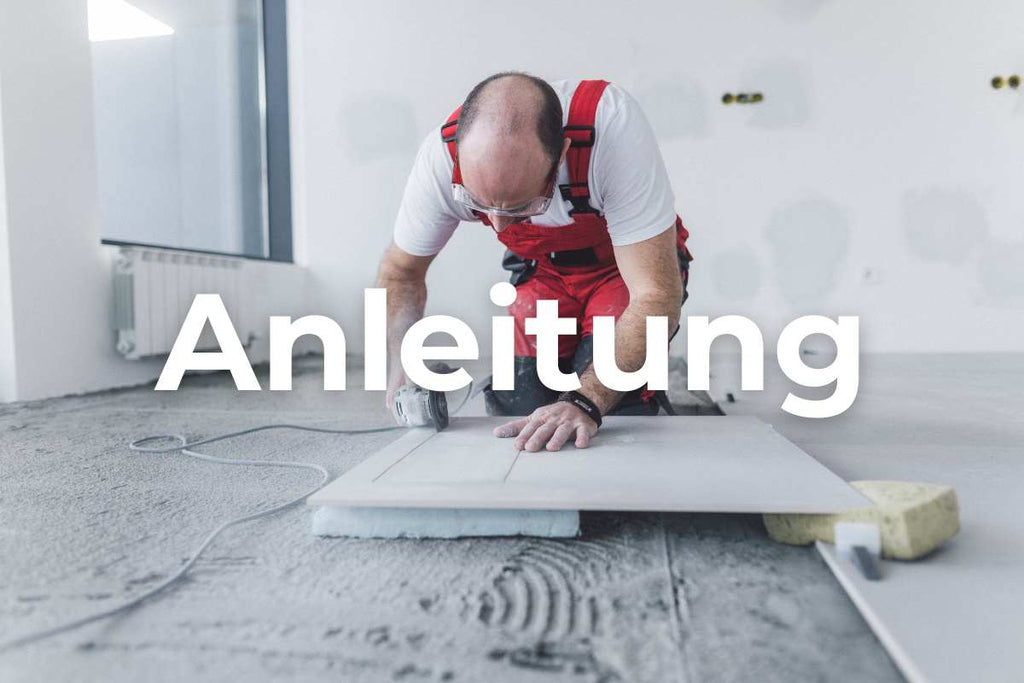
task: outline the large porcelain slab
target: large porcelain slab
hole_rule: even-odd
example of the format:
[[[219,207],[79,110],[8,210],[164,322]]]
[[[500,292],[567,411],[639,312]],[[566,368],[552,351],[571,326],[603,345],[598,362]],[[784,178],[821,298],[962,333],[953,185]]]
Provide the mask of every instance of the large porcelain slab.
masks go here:
[[[609,417],[588,449],[565,448],[560,452],[516,453],[511,439],[496,439],[491,432],[505,418],[476,417],[456,418],[448,429],[439,433],[426,429],[413,429],[309,498],[310,505],[389,507],[744,512],[833,512],[868,502],[837,476],[765,424],[753,417],[655,417]]]

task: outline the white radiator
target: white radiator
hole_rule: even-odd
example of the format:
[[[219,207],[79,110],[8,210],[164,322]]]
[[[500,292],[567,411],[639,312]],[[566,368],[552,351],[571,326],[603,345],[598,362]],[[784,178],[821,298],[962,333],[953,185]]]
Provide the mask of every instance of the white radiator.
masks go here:
[[[114,263],[114,327],[117,332],[117,351],[129,359],[168,354],[195,295],[201,293],[211,293],[220,295],[243,344],[248,345],[253,335],[242,325],[245,293],[243,285],[244,263],[242,259],[138,247],[122,247]],[[217,350],[217,344],[207,326],[197,348],[201,350]]]

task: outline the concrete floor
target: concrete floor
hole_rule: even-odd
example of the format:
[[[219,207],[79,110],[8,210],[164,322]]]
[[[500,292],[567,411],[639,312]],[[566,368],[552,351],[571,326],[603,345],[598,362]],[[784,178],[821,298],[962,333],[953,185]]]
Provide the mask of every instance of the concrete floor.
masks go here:
[[[881,681],[901,679],[888,657],[813,548],[779,546],[768,540],[756,515],[585,514],[579,540],[485,539],[430,541],[325,540],[310,535],[310,509],[300,506],[229,531],[204,556],[186,582],[129,614],[0,655],[0,680],[177,681],[181,680],[526,681]],[[353,428],[388,424],[379,395],[356,391],[322,393],[317,360],[297,361],[294,392],[236,393],[228,376],[191,377],[176,394],[142,388],[0,407],[0,641],[117,604],[168,576],[216,523],[297,494],[314,481],[312,473],[208,464],[178,455],[141,455],[128,451],[125,444],[148,434],[181,433],[192,439],[276,421]],[[206,452],[228,456],[319,462],[337,476],[398,435],[337,436],[275,431],[208,446]],[[360,373],[350,370],[350,387],[361,386]]]

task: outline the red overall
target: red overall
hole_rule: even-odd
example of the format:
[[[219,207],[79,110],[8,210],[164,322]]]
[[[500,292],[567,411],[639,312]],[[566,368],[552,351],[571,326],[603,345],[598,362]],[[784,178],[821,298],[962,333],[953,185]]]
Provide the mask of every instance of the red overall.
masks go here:
[[[581,338],[592,335],[592,316],[599,315],[619,317],[629,303],[629,293],[616,265],[606,219],[589,205],[588,173],[592,148],[599,133],[594,128],[598,103],[608,83],[602,80],[586,80],[580,82],[573,96],[564,133],[572,142],[567,154],[569,183],[558,187],[563,199],[571,202],[573,223],[564,226],[546,227],[524,222],[510,225],[498,234],[498,239],[520,259],[536,262],[536,269],[527,279],[517,284],[517,300],[508,308],[515,321],[515,356],[536,356],[536,339],[525,334],[525,319],[534,316],[538,300],[558,300],[560,317],[578,318],[578,337],[560,336],[559,341],[559,358],[572,357]],[[460,185],[462,181],[455,141],[460,108],[455,110],[441,129],[441,134],[455,163],[452,182]],[[675,224],[682,279],[685,287],[688,263],[692,258],[686,246],[688,233],[677,216]],[[592,248],[594,257],[585,265],[558,265],[558,252],[571,252]],[[477,213],[477,218],[490,226],[487,216]]]

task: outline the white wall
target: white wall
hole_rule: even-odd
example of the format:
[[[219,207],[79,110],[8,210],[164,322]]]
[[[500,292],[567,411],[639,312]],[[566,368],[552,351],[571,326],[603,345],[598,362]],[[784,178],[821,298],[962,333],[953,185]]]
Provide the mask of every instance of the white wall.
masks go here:
[[[361,289],[372,283],[377,258],[386,244],[409,165],[420,137],[435,128],[475,81],[498,69],[522,68],[546,77],[607,77],[629,88],[642,102],[659,135],[696,256],[689,314],[736,312],[754,316],[769,331],[800,313],[862,314],[866,350],[1019,350],[1024,333],[1024,194],[1021,188],[1024,104],[1022,91],[992,91],[986,83],[993,74],[1024,71],[1024,8],[1008,1],[939,6],[920,0],[893,4],[766,0],[711,5],[696,2],[584,3],[450,4],[442,12],[424,3],[339,3],[305,0],[290,4],[296,251],[311,271],[273,264],[247,263],[256,302],[252,315],[324,313],[341,320],[356,351],[361,341]],[[100,248],[91,71],[84,1],[42,0],[30,3],[0,3],[0,400],[49,396],[147,381],[157,375],[161,361],[127,362],[116,356],[110,322],[110,249]],[[431,310],[459,314],[487,337],[487,286],[500,278],[500,246],[479,224],[462,227],[431,273]],[[762,89],[768,100],[758,107],[724,107],[717,102],[723,90]],[[861,281],[867,267],[881,274],[877,285]],[[251,356],[265,358],[265,338]]]
[[[0,124],[0,401],[15,395],[16,385],[16,371],[14,351],[13,312],[10,265],[6,202],[6,187],[4,162],[3,128]],[[3,99],[2,72],[0,72],[0,104]]]
[[[969,3],[751,0],[720,3],[686,1],[481,3],[465,0],[438,5],[418,2],[345,3],[306,0],[292,5],[290,32],[294,97],[295,173],[304,180],[298,193],[316,308],[341,320],[345,329],[361,329],[361,288],[372,284],[377,258],[386,245],[416,144],[456,106],[474,83],[496,70],[523,69],[547,78],[604,77],[623,85],[639,99],[657,131],[695,254],[688,315],[738,313],[753,317],[764,327],[770,347],[780,325],[803,313],[860,314],[863,349],[875,351],[971,351],[1024,349],[1024,163],[1024,91],[992,91],[990,76],[1024,71],[1024,4],[1010,0]],[[429,310],[458,313],[485,339],[490,314],[487,286],[503,277],[498,266],[502,249],[484,227],[464,224],[431,271]],[[718,101],[724,91],[764,91],[763,105],[725,107]]]
[[[144,382],[157,377],[163,361],[125,361],[115,353],[112,327],[111,263],[115,249],[101,247],[93,125],[92,80],[85,3],[80,0],[41,0],[30,3],[0,3],[0,112],[4,190],[0,197],[7,223],[0,222],[0,366],[0,401],[62,395]],[[292,265],[246,262],[252,305],[246,308],[265,327],[269,313],[300,315],[307,312],[305,271]],[[254,360],[266,359],[266,338],[262,338],[249,356]],[[13,359],[3,340],[12,335]],[[10,300],[10,311],[4,311],[5,300]]]
[[[48,395],[66,380],[87,388],[94,377],[112,371],[113,352],[103,328],[110,325],[103,309],[91,303],[102,299],[103,273],[108,273],[97,243],[95,174],[93,162],[90,69],[84,3],[51,1],[44,3],[3,3],[0,16],[0,62],[3,84],[2,114],[8,231],[8,266],[10,270],[16,372],[15,397]],[[141,364],[128,373],[127,381],[140,381],[149,374]],[[108,362],[88,363],[88,359],[101,356],[103,342],[107,340]]]

